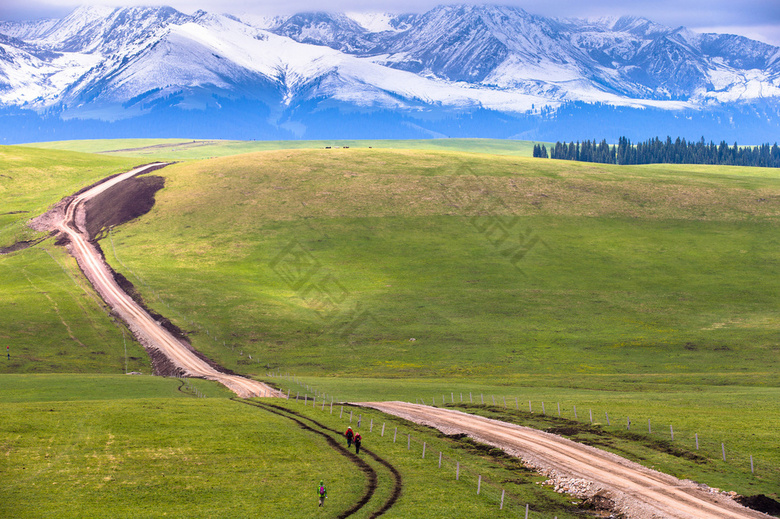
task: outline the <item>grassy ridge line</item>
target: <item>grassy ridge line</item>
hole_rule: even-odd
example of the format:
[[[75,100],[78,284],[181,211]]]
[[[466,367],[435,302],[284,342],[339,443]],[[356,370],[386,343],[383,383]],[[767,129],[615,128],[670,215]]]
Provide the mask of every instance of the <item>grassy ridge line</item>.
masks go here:
[[[235,141],[168,139],[119,139],[108,140],[61,141],[25,144],[24,146],[43,148],[127,156],[165,158],[170,160],[201,159],[233,155],[261,151],[268,151],[302,149],[321,149],[327,147],[335,147],[423,150],[445,150],[531,157],[534,142],[491,139],[441,139],[419,140],[327,140],[305,141]]]

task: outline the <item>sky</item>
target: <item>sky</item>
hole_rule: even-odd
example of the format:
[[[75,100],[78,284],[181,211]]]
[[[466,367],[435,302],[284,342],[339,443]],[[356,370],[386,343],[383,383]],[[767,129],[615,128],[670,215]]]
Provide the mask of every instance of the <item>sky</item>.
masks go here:
[[[627,0],[534,0],[494,0],[485,2],[433,0],[377,0],[367,3],[363,0],[332,0],[326,3],[309,0],[45,0],[0,0],[0,19],[17,21],[64,16],[80,5],[128,6],[133,5],[168,5],[188,14],[198,9],[210,12],[235,14],[252,13],[270,15],[320,10],[335,12],[389,12],[396,13],[423,12],[439,4],[460,3],[490,3],[520,7],[533,14],[556,17],[574,17],[581,18],[626,15],[637,15],[671,27],[684,26],[698,32],[713,32],[737,34],[780,46],[780,0],[655,0],[649,1]]]

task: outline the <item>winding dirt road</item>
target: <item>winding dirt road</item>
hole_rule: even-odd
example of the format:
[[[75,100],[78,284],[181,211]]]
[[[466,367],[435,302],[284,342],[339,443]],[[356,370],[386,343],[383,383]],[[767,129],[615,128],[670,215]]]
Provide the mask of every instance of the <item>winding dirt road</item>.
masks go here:
[[[725,495],[710,491],[690,481],[684,481],[646,468],[615,455],[544,432],[452,410],[398,402],[379,402],[358,404],[419,423],[434,427],[447,434],[464,433],[481,442],[501,448],[551,477],[590,480],[593,493],[599,492],[614,503],[614,509],[626,517],[641,519],[723,519],[771,518],[769,516],[743,507]],[[85,225],[84,202],[122,181],[168,164],[157,163],[137,168],[108,180],[66,200],[67,205],[52,213],[48,227],[68,236],[69,249],[87,277],[104,300],[128,325],[140,342],[148,349],[159,350],[186,375],[218,381],[243,398],[259,396],[285,397],[281,393],[260,382],[220,372],[198,357],[183,343],[157,322],[119,287],[97,248],[91,243]]]
[[[154,163],[134,169],[105,181],[71,198],[64,209],[50,225],[69,239],[69,250],[76,259],[83,272],[104,300],[128,326],[137,338],[147,349],[158,350],[164,355],[187,376],[203,378],[220,382],[239,396],[245,398],[261,396],[266,397],[284,397],[281,393],[262,383],[236,375],[221,373],[197,356],[184,344],[156,321],[139,305],[120,288],[96,247],[90,242],[85,227],[84,202],[121,182],[139,174],[165,166],[168,163]]]
[[[682,481],[672,476],[657,472],[602,450],[580,444],[553,434],[452,410],[399,402],[380,402],[359,404],[418,423],[434,427],[447,434],[464,433],[478,441],[501,448],[508,453],[519,457],[543,473],[592,482],[593,493],[600,491],[614,502],[616,510],[631,518],[646,519],[722,519],[771,518],[769,516],[744,507],[723,494],[711,492],[690,481]]]

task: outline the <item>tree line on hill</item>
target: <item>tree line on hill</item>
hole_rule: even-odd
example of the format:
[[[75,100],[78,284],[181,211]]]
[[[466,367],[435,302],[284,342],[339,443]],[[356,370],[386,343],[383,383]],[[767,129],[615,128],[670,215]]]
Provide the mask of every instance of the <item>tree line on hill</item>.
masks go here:
[[[679,137],[674,141],[668,136],[664,142],[657,137],[634,145],[627,137],[621,137],[616,145],[609,146],[605,139],[599,143],[588,140],[574,143],[556,142],[548,151],[545,145],[536,144],[533,149],[533,157],[624,165],[635,164],[668,163],[673,164],[699,164],[767,167],[780,167],[780,148],[777,143],[773,145],[765,144],[758,146],[738,146],[736,142],[730,147],[724,140],[718,145],[711,141],[708,145],[703,138],[698,142],[688,141]]]

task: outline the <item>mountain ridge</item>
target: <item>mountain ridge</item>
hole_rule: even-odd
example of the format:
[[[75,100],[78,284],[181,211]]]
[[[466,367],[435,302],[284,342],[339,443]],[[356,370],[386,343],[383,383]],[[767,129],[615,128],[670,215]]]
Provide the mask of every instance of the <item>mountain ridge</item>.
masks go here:
[[[264,18],[196,12],[189,16],[169,7],[78,8],[62,19],[22,23],[0,21],[0,82],[0,108],[54,114],[64,120],[118,121],[166,111],[212,110],[218,115],[222,99],[245,102],[270,115],[265,123],[271,128],[300,127],[330,108],[346,114],[394,111],[419,123],[483,111],[540,128],[551,123],[551,114],[572,103],[661,111],[664,119],[691,118],[691,113],[716,121],[759,104],[756,132],[776,128],[780,104],[780,48],[738,36],[694,33],[682,27],[670,28],[643,18],[556,19],[533,15],[520,8],[489,5],[441,5],[423,14],[376,15],[318,12]]]

